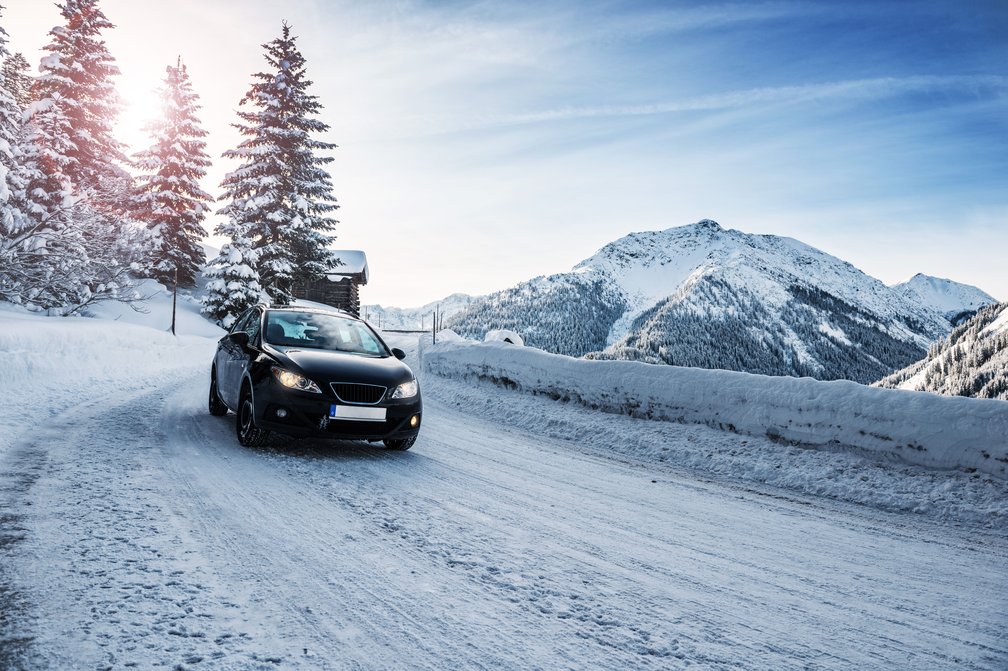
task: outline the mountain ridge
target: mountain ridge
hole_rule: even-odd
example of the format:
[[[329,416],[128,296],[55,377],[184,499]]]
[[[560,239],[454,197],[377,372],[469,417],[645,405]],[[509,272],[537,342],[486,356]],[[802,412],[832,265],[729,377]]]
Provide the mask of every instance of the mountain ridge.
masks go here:
[[[541,276],[476,300],[445,323],[464,336],[479,337],[491,328],[508,328],[522,334],[528,344],[571,356],[627,359],[785,375],[808,375],[825,379],[845,377],[867,383],[923,357],[929,344],[948,333],[952,325],[937,311],[890,288],[846,262],[790,237],[742,233],[706,218],[694,224],[657,231],[633,232],[609,243],[568,272]]]
[[[482,297],[456,292],[442,299],[431,302],[419,307],[411,308],[404,308],[374,304],[362,305],[360,309],[360,315],[379,328],[388,329],[399,329],[418,330],[431,328],[434,312],[438,311],[440,315],[446,319],[464,309],[471,303]]]
[[[906,281],[891,286],[906,297],[928,306],[942,314],[955,326],[972,316],[983,307],[999,302],[988,294],[975,286],[965,284],[948,279],[918,273]]]

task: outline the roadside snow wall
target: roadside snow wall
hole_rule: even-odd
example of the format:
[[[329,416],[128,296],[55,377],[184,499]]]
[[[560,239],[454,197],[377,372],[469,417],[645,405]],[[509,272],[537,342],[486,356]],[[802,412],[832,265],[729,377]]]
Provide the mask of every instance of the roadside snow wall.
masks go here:
[[[823,382],[808,378],[773,377],[736,372],[647,364],[639,362],[577,359],[499,342],[478,343],[439,338],[438,345],[422,344],[423,370],[446,377],[482,380],[559,400],[576,402],[594,409],[644,418],[706,425],[746,435],[761,436],[798,444],[861,450],[931,468],[970,468],[1008,479],[1008,401],[939,396],[922,392],[873,388],[848,381]]]

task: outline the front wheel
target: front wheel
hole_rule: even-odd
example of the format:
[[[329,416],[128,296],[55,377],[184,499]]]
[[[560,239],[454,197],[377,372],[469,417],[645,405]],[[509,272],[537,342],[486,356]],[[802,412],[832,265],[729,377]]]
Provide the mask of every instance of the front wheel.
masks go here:
[[[247,389],[243,391],[236,416],[236,432],[240,444],[246,447],[258,447],[263,445],[269,437],[269,431],[256,426],[251,393]]]
[[[385,439],[383,442],[387,449],[394,450],[404,451],[411,448],[414,444],[418,436],[413,436],[405,439]]]
[[[210,384],[208,404],[209,413],[214,416],[222,416],[227,414],[228,410],[227,406],[222,402],[219,396],[215,371],[212,371]]]

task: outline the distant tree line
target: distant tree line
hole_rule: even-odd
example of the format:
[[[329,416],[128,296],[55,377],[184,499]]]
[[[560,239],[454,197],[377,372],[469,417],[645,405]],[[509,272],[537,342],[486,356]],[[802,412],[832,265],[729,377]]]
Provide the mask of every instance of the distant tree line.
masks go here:
[[[536,279],[475,302],[461,312],[446,320],[445,326],[467,337],[481,339],[487,331],[494,329],[508,329],[519,333],[527,345],[570,356],[580,356],[605,347],[609,331],[626,309],[626,303],[622,295],[602,280],[571,282],[560,275]]]
[[[969,320],[955,327],[949,336],[931,346],[925,359],[880,380],[877,385],[894,389],[910,381],[914,389],[947,395],[1008,400],[1008,328],[991,329],[991,325],[1008,310],[1008,304],[1001,303],[982,308]]]

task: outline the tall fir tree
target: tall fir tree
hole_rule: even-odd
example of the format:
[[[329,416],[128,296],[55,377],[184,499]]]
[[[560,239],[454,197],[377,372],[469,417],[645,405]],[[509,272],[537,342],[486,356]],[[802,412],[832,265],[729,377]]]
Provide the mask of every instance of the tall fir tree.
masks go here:
[[[206,260],[200,241],[206,236],[202,225],[209,203],[214,199],[200,188],[199,180],[205,176],[210,162],[203,138],[207,135],[196,115],[199,105],[188,74],[180,59],[175,67],[169,65],[161,93],[163,101],[163,117],[149,127],[155,142],[150,148],[137,154],[135,164],[147,173],[138,178],[136,217],[148,227],[152,235],[152,276],[163,284],[172,285],[176,269],[179,287],[194,287],[197,273]]]
[[[100,208],[110,206],[109,197],[115,195],[115,182],[122,177],[122,165],[127,163],[122,144],[114,138],[112,130],[121,104],[112,81],[120,72],[100,33],[114,27],[98,6],[97,0],[66,0],[60,7],[65,24],[49,31],[50,39],[39,67],[40,73],[35,85],[37,100],[59,100],[67,121],[65,132],[71,143],[67,173],[77,190],[87,191],[92,204]]]
[[[320,278],[338,262],[328,248],[337,222],[330,216],[338,207],[333,194],[331,177],[323,167],[334,159],[318,153],[335,148],[333,144],[316,139],[312,135],[328,132],[329,126],[315,117],[323,107],[308,90],[312,83],[307,78],[305,60],[288,25],[284,22],[281,37],[263,45],[271,71],[256,73],[251,88],[240,102],[239,116],[242,122],[233,124],[245,138],[236,149],[225,152],[224,157],[241,161],[240,167],[226,176],[222,184],[227,205],[218,212],[228,217],[228,225],[218,227],[217,234],[226,235],[225,228],[248,237],[247,245],[256,253],[256,268],[262,287],[275,303],[286,304],[293,300],[292,289],[295,282]],[[228,254],[223,250],[216,263],[223,272],[229,263]]]
[[[27,259],[36,243],[29,228],[31,223],[26,216],[28,175],[22,145],[25,127],[22,121],[23,110],[8,86],[10,80],[6,77],[0,77],[0,300],[18,303],[29,284],[41,284],[38,279],[29,277],[26,266]],[[5,29],[0,25],[0,57],[8,64],[11,58],[7,48],[8,35]]]
[[[32,100],[32,87],[34,80],[30,73],[30,64],[20,52],[5,57],[0,68],[0,77],[9,93],[22,109],[26,109]]]
[[[17,261],[7,280],[12,300],[33,308],[56,309],[65,314],[78,312],[94,302],[111,299],[131,301],[135,298],[129,273],[142,258],[138,229],[127,219],[133,180],[120,164],[126,160],[111,132],[119,102],[110,78],[119,73],[99,33],[112,26],[93,0],[67,0],[58,6],[66,23],[50,31],[51,40],[40,63],[41,74],[32,87],[33,100],[26,109],[19,147],[26,187],[19,211],[23,216],[4,245]]]
[[[89,262],[86,243],[79,226],[75,225],[74,213],[79,205],[66,172],[71,144],[65,133],[66,119],[57,100],[48,103],[32,103],[29,121],[22,126],[14,155],[16,160],[7,175],[9,190],[0,233],[0,298],[32,308],[50,308],[79,303],[86,292],[80,281]]]
[[[22,111],[9,86],[7,78],[3,76],[0,80],[0,207],[5,208],[0,218],[5,221],[11,216],[8,210],[12,195],[11,180],[15,178],[20,160],[18,148],[22,125]],[[5,29],[0,25],[0,58],[6,64],[10,59],[7,44],[9,37]],[[0,5],[0,13],[5,9]]]

